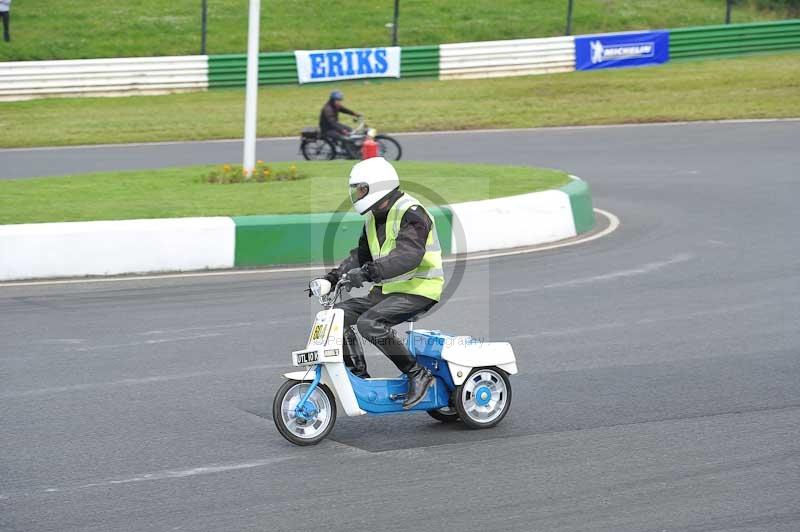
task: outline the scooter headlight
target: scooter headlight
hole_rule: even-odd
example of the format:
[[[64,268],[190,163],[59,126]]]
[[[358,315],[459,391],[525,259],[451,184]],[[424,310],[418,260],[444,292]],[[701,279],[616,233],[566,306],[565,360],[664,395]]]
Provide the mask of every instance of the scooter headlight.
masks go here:
[[[316,279],[310,282],[309,287],[312,293],[317,297],[321,297],[329,294],[331,289],[331,283],[326,279]]]

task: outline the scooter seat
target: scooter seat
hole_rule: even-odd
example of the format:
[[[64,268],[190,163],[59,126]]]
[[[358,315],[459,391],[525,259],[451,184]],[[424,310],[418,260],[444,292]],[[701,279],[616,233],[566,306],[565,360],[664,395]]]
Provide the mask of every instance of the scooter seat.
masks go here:
[[[410,323],[414,323],[418,321],[423,317],[430,311],[428,309],[417,314],[406,320],[405,321],[405,322]]]

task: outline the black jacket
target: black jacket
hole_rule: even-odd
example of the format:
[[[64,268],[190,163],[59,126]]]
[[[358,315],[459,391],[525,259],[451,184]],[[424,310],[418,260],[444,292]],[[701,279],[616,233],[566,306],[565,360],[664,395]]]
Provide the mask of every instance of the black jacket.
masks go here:
[[[358,247],[354,248],[340,266],[330,271],[326,276],[329,281],[335,284],[343,274],[353,268],[359,267],[369,262],[374,262],[378,278],[372,281],[380,281],[384,279],[389,279],[408,272],[419,266],[426,251],[426,241],[433,224],[430,218],[423,209],[413,206],[404,213],[401,221],[395,248],[387,255],[374,261],[370,251],[365,226],[359,239]],[[376,223],[376,229],[379,242],[382,246],[385,240],[386,222],[388,211],[404,193],[397,189],[388,196],[389,202],[388,206],[379,212],[373,210]]]
[[[332,130],[337,132],[348,131],[351,129],[347,125],[343,124],[338,121],[338,114],[340,112],[354,116],[358,116],[357,113],[343,106],[337,109],[333,100],[329,100],[321,110],[319,121],[319,128],[323,134]]]

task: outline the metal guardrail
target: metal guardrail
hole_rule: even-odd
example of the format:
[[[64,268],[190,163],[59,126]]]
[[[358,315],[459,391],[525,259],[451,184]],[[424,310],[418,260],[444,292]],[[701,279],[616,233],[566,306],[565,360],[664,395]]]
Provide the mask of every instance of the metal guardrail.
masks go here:
[[[0,63],[0,101],[19,100],[35,98],[61,96],[114,96],[136,94],[160,94],[180,91],[205,89],[207,85],[207,56],[176,56],[170,57],[119,58],[79,60],[9,62]]]
[[[244,87],[246,78],[246,66],[247,58],[246,54],[228,54],[226,55],[210,55],[208,63],[208,76],[209,88],[230,87]],[[293,52],[285,52],[281,53],[263,53],[259,55],[259,85],[287,84],[294,84],[298,82],[295,57]]]
[[[154,94],[225,87],[244,87],[246,75],[246,53],[227,55],[93,59],[87,60],[0,62],[0,101],[59,96],[94,96],[140,94]],[[573,36],[552,38],[462,43],[427,46],[403,47],[401,54],[401,78],[418,78],[461,79],[528,75],[575,70],[575,49]],[[670,30],[670,57],[677,60],[724,57],[750,53],[800,50],[800,19],[772,22],[699,27]],[[295,55],[291,52],[260,54],[260,85],[294,84],[298,82]]]
[[[209,55],[209,69],[208,76],[210,88],[229,87],[245,87],[246,73],[246,54]],[[259,85],[288,84],[298,83],[296,61],[294,53],[264,53],[259,56]],[[401,77],[437,77],[439,68],[439,46],[403,47],[401,54]]]
[[[729,56],[749,53],[778,51],[800,49],[800,19],[785,21],[685,28],[670,30],[670,59],[697,59]]]
[[[427,46],[403,47],[401,51],[401,78],[418,77],[438,77],[439,72],[440,54],[440,45]]]
[[[493,41],[450,44],[440,45],[439,79],[461,79],[515,76],[573,71],[575,67],[575,50],[573,37],[554,37],[554,38]]]

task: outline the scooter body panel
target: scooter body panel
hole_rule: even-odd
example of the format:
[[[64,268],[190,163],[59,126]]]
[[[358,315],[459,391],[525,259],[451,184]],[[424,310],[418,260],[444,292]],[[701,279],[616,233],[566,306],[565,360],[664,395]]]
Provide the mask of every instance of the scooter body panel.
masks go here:
[[[361,409],[371,414],[386,414],[420,410],[424,411],[446,407],[449,403],[449,391],[443,380],[437,377],[431,387],[427,390],[425,398],[411,409],[404,410],[402,406],[408,386],[408,381],[405,377],[385,379],[376,378],[372,379],[362,379],[347,371],[353,391]]]
[[[299,371],[284,373],[283,377],[289,380],[304,381],[311,382],[314,378],[314,373],[312,367],[312,371]]]
[[[487,342],[467,336],[455,336],[446,334],[436,330],[427,330],[421,329],[409,332],[408,342],[409,348],[419,361],[427,359],[442,361],[441,366],[447,366],[453,387],[463,384],[472,368],[479,367],[496,366],[510,374],[517,374],[516,359],[511,345],[506,342]]]
[[[322,377],[321,381],[333,390],[339,408],[343,409],[348,416],[357,416],[365,414],[369,411],[362,408],[354,388],[351,384],[352,375],[343,362],[337,362],[335,363],[327,363],[323,366]]]
[[[450,391],[454,390],[456,386],[453,380],[452,374],[447,362],[437,358],[424,355],[416,355],[417,363],[431,371],[431,373],[441,380],[445,386]]]

